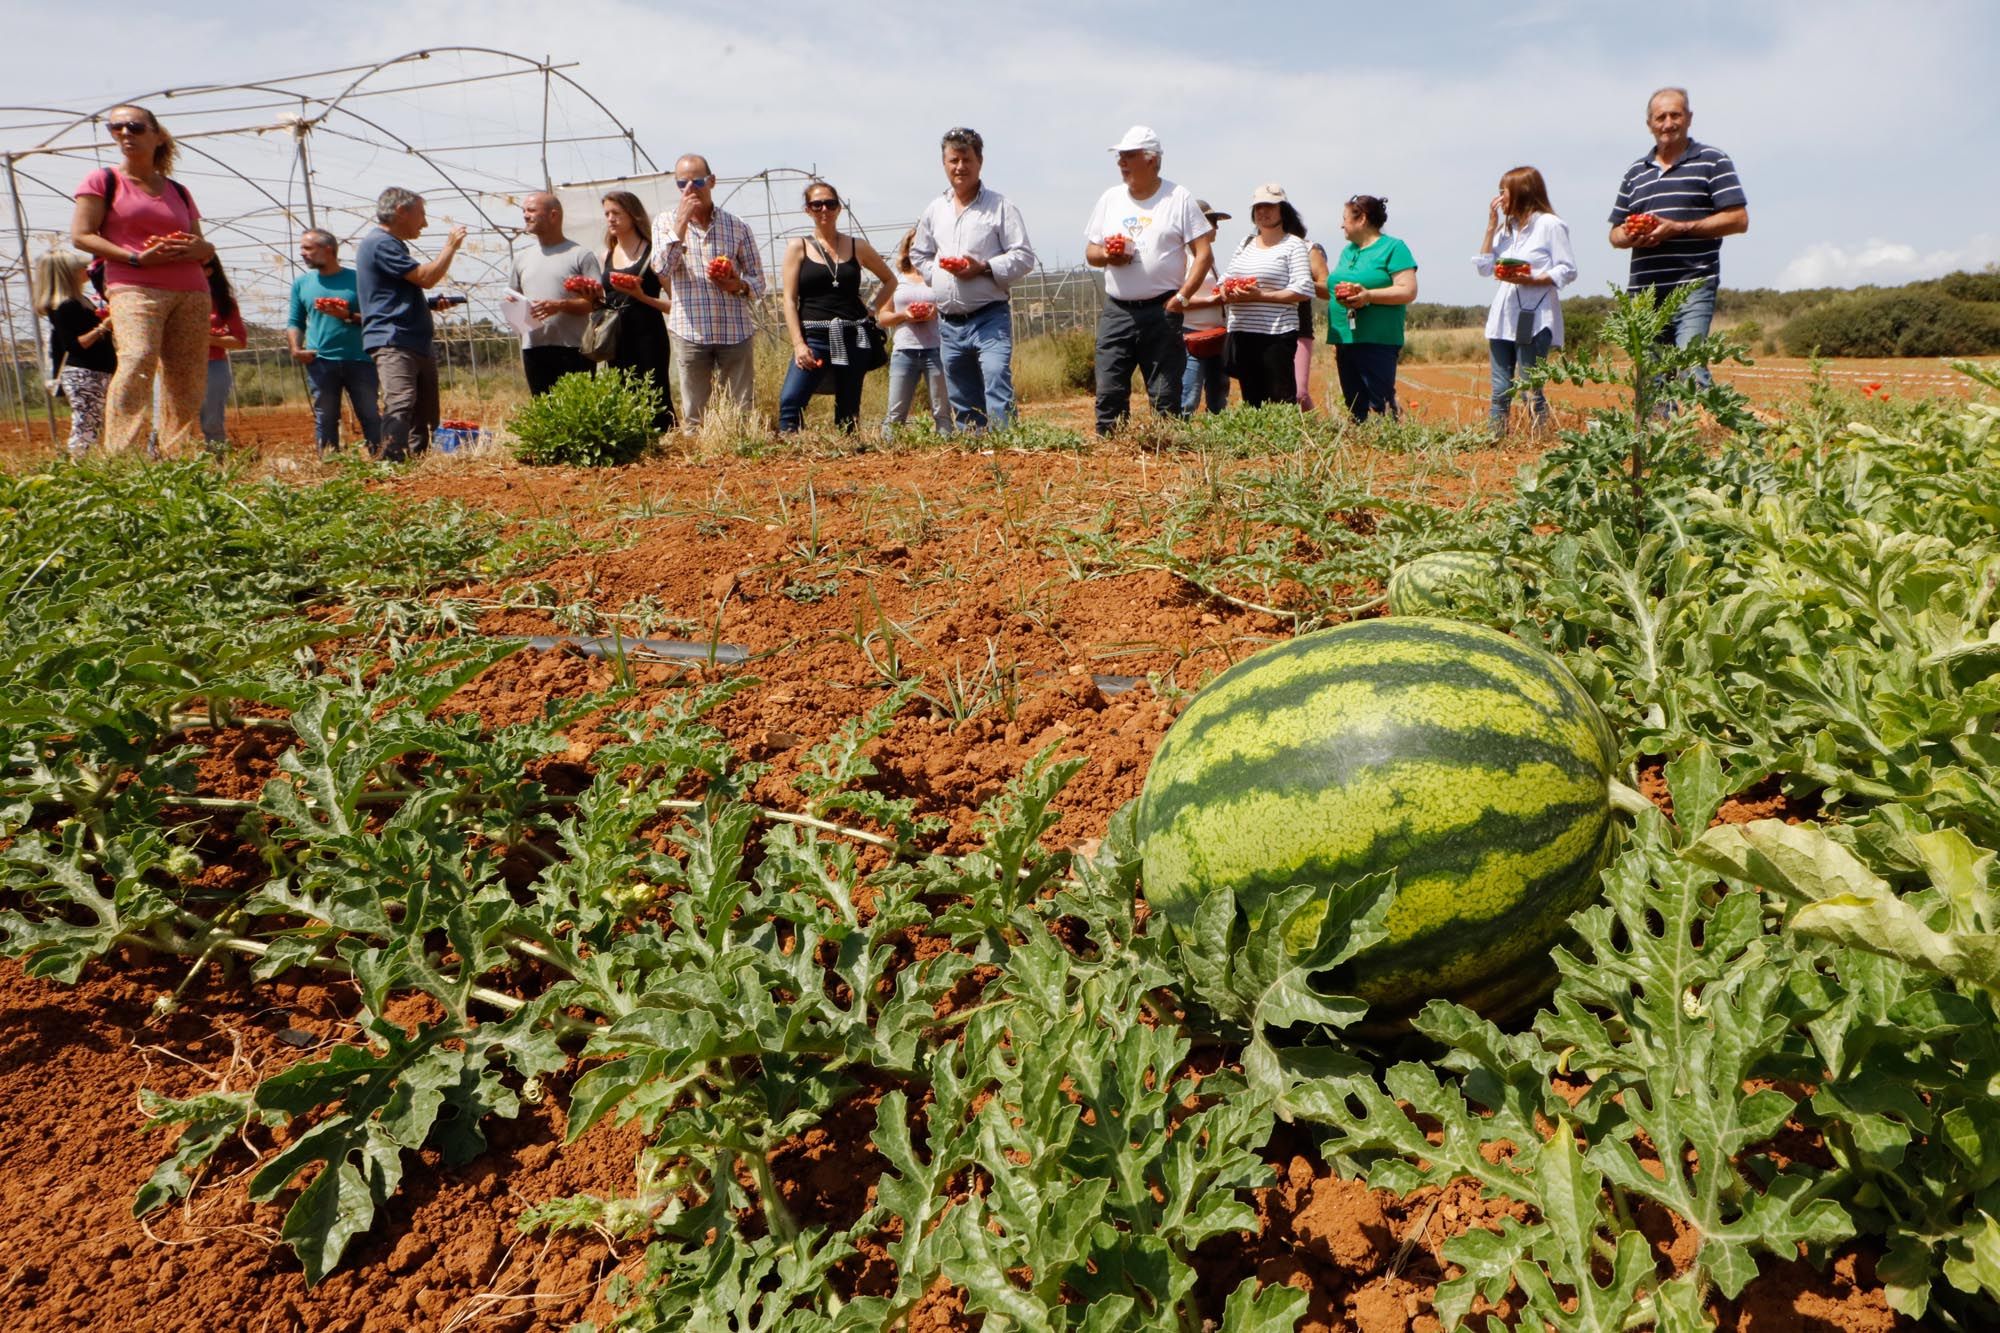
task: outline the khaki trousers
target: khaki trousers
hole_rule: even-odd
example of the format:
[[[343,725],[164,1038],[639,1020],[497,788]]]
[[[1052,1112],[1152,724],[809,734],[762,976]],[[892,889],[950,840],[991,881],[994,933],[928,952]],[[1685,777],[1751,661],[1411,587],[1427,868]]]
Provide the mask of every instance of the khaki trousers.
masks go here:
[[[102,451],[115,456],[142,448],[148,436],[147,424],[156,375],[161,384],[160,420],[155,423],[159,457],[176,458],[200,440],[200,415],[207,383],[210,296],[208,292],[171,291],[117,284],[107,293],[118,363],[107,394]]]

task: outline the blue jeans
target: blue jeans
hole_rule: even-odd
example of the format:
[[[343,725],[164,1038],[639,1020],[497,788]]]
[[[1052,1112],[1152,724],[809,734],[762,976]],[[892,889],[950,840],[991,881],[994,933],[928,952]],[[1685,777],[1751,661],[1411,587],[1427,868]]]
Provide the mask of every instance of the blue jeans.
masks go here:
[[[1720,278],[1712,278],[1693,285],[1693,290],[1678,310],[1671,325],[1660,337],[1660,343],[1684,347],[1710,331],[1716,306]],[[1712,379],[1706,366],[1694,369],[1693,377],[1700,386],[1706,388]],[[1664,300],[1673,289],[1664,287],[1655,289],[1657,299]]]
[[[341,361],[317,357],[304,366],[313,397],[316,443],[322,452],[338,449],[340,444],[341,396],[344,390],[358,420],[362,434],[372,453],[380,446],[381,426],[378,404],[379,374],[373,361]]]
[[[1510,407],[1514,399],[1513,387],[1516,378],[1547,357],[1552,343],[1553,329],[1545,329],[1535,334],[1530,342],[1524,344],[1516,340],[1489,339],[1491,363],[1491,423],[1496,434],[1504,434],[1507,428]],[[1533,422],[1538,426],[1547,421],[1548,408],[1542,391],[1538,389],[1526,399]]]
[[[932,417],[939,433],[951,433],[952,421],[941,351],[930,348],[898,348],[891,352],[888,369],[888,403],[883,425],[884,436],[888,435],[894,427],[905,423],[913,406],[919,380],[925,383]]]
[[[1181,407],[1183,415],[1192,415],[1205,399],[1208,410],[1212,413],[1222,412],[1228,403],[1229,381],[1225,359],[1220,355],[1204,358],[1189,355],[1182,379]]]
[[[1011,373],[1011,309],[1006,301],[992,302],[961,321],[948,316],[939,318],[942,360],[950,404],[958,425],[969,429],[1002,428],[1012,423],[1016,411]]]
[[[837,366],[830,363],[829,332],[823,329],[804,329],[803,335],[808,347],[822,364],[814,370],[802,369],[794,359],[788,365],[779,400],[778,431],[785,434],[801,429],[805,410],[811,399],[822,386],[830,383],[834,399],[834,417],[837,428],[851,432],[857,420],[865,374],[856,364]],[[857,358],[862,354],[849,339],[849,358]]]

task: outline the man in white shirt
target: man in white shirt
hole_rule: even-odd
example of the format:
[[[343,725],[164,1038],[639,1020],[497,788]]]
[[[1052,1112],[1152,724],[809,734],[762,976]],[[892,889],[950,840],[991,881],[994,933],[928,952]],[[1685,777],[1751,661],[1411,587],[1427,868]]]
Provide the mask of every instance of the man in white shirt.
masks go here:
[[[1133,369],[1140,371],[1157,414],[1180,418],[1186,353],[1182,337],[1185,302],[1199,292],[1211,269],[1214,228],[1197,200],[1181,186],[1161,178],[1162,144],[1152,128],[1135,124],[1114,147],[1122,183],[1105,191],[1085,224],[1085,262],[1105,269],[1106,302],[1097,329],[1095,422],[1099,435],[1111,433],[1128,414]]]
[[[1008,295],[1013,283],[1034,269],[1036,261],[1019,208],[983,184],[983,138],[970,128],[954,127],[944,134],[940,149],[949,187],[922,214],[908,255],[936,296],[942,357],[949,396],[957,423],[964,430],[1007,426],[1015,415],[1011,369],[1011,310]]]

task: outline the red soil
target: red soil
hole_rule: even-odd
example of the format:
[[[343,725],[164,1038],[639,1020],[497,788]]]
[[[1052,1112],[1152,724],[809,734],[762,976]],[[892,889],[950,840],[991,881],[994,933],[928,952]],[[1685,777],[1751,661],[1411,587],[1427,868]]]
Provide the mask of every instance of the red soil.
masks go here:
[[[1063,839],[1096,839],[1113,811],[1132,796],[1176,708],[1147,686],[1107,694],[1092,673],[1158,674],[1188,688],[1287,628],[1280,620],[1211,600],[1164,572],[1074,581],[1046,531],[1090,522],[1106,503],[1153,506],[1206,485],[1201,462],[1119,452],[990,456],[946,450],[836,458],[671,462],[596,474],[522,470],[487,460],[439,460],[385,486],[404,497],[452,496],[524,519],[556,518],[586,543],[536,576],[560,602],[631,614],[624,631],[719,640],[751,649],[756,684],[714,715],[742,752],[771,766],[755,796],[782,805],[802,753],[883,696],[882,679],[854,640],[894,622],[905,667],[921,670],[938,704],[912,703],[872,751],[888,789],[951,821],[946,847],[966,845],[975,809],[1044,746],[1090,761],[1063,796]],[[595,1236],[521,1237],[512,1224],[525,1207],[571,1193],[628,1191],[638,1136],[604,1126],[564,1147],[558,1097],[489,1129],[493,1149],[462,1169],[411,1165],[404,1189],[336,1273],[311,1291],[276,1235],[281,1212],[245,1201],[243,1176],[269,1132],[223,1153],[189,1206],[140,1228],[129,1202],[171,1141],[142,1127],[138,1089],[180,1096],[243,1087],[319,1042],[353,1038],[354,991],[334,984],[252,986],[210,967],[165,1026],[147,1026],[150,1001],[181,980],[176,966],[136,960],[93,969],[76,988],[27,979],[12,962],[0,967],[0,1295],[0,1326],[25,1329],[246,1330],[556,1329],[609,1312],[597,1300],[603,1279],[638,1255]],[[1431,1329],[1441,1239],[1504,1212],[1465,1184],[1402,1201],[1340,1180],[1289,1130],[1271,1144],[1272,1184],[1256,1194],[1263,1235],[1203,1251],[1204,1274],[1224,1293],[1250,1273],[1310,1291],[1309,1329]],[[1846,1255],[1828,1272],[1782,1265],[1721,1314],[1739,1329],[1888,1328],[1893,1324],[1867,1256]],[[781,1152],[776,1170],[788,1203],[804,1218],[854,1216],[882,1168],[869,1143],[873,1094],[865,1094]],[[488,671],[453,702],[498,723],[536,714],[546,700],[609,684],[615,664],[570,654],[525,652]],[[235,730],[190,738],[209,747],[201,784],[208,794],[249,795],[272,769],[276,738]],[[973,680],[992,662],[1016,682],[1011,696],[958,725],[946,716],[947,678]],[[550,610],[497,609],[501,588],[471,588],[486,631],[529,634],[564,630]],[[1471,475],[1507,478],[1527,454],[1481,453],[1425,483],[1428,494],[1464,495]],[[911,1330],[971,1329],[959,1292],[940,1288],[909,1319]],[[645,662],[634,667],[644,706],[709,667]],[[593,745],[582,738],[560,761],[579,775]],[[1377,482],[1408,475],[1409,460],[1383,457]],[[1421,1224],[1416,1246],[1393,1276],[1390,1260]],[[853,1276],[858,1288],[881,1279],[871,1256]]]

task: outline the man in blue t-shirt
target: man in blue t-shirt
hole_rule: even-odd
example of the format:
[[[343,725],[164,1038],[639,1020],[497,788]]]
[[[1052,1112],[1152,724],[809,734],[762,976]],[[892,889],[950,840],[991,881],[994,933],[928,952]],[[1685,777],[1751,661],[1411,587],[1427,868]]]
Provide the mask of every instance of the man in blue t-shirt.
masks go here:
[[[330,232],[315,228],[302,235],[299,252],[306,269],[293,282],[290,293],[287,335],[293,360],[303,366],[313,394],[317,448],[322,459],[340,448],[341,395],[345,390],[371,454],[379,451],[381,430],[377,402],[379,385],[376,368],[363,345],[356,273],[338,264],[338,241]]]
[[[381,458],[394,462],[426,450],[440,415],[432,310],[459,298],[429,298],[426,293],[444,279],[467,234],[464,226],[452,226],[443,248],[435,258],[419,264],[406,244],[422,234],[427,224],[424,198],[406,189],[391,186],[379,195],[376,212],[380,226],[364,238],[357,250],[356,277],[362,320],[362,342],[379,372],[383,403]]]
[[[1661,296],[1684,285],[1693,288],[1677,314],[1670,337],[1680,347],[1710,331],[1718,292],[1722,238],[1748,231],[1747,200],[1734,163],[1726,152],[1690,139],[1692,115],[1686,90],[1669,86],[1654,93],[1648,102],[1647,122],[1656,146],[1627,169],[1609,218],[1611,246],[1633,251],[1628,289],[1634,293],[1651,289]],[[1647,227],[1627,225],[1635,215],[1648,215],[1655,220]],[[1696,373],[1705,385],[1706,370]]]

